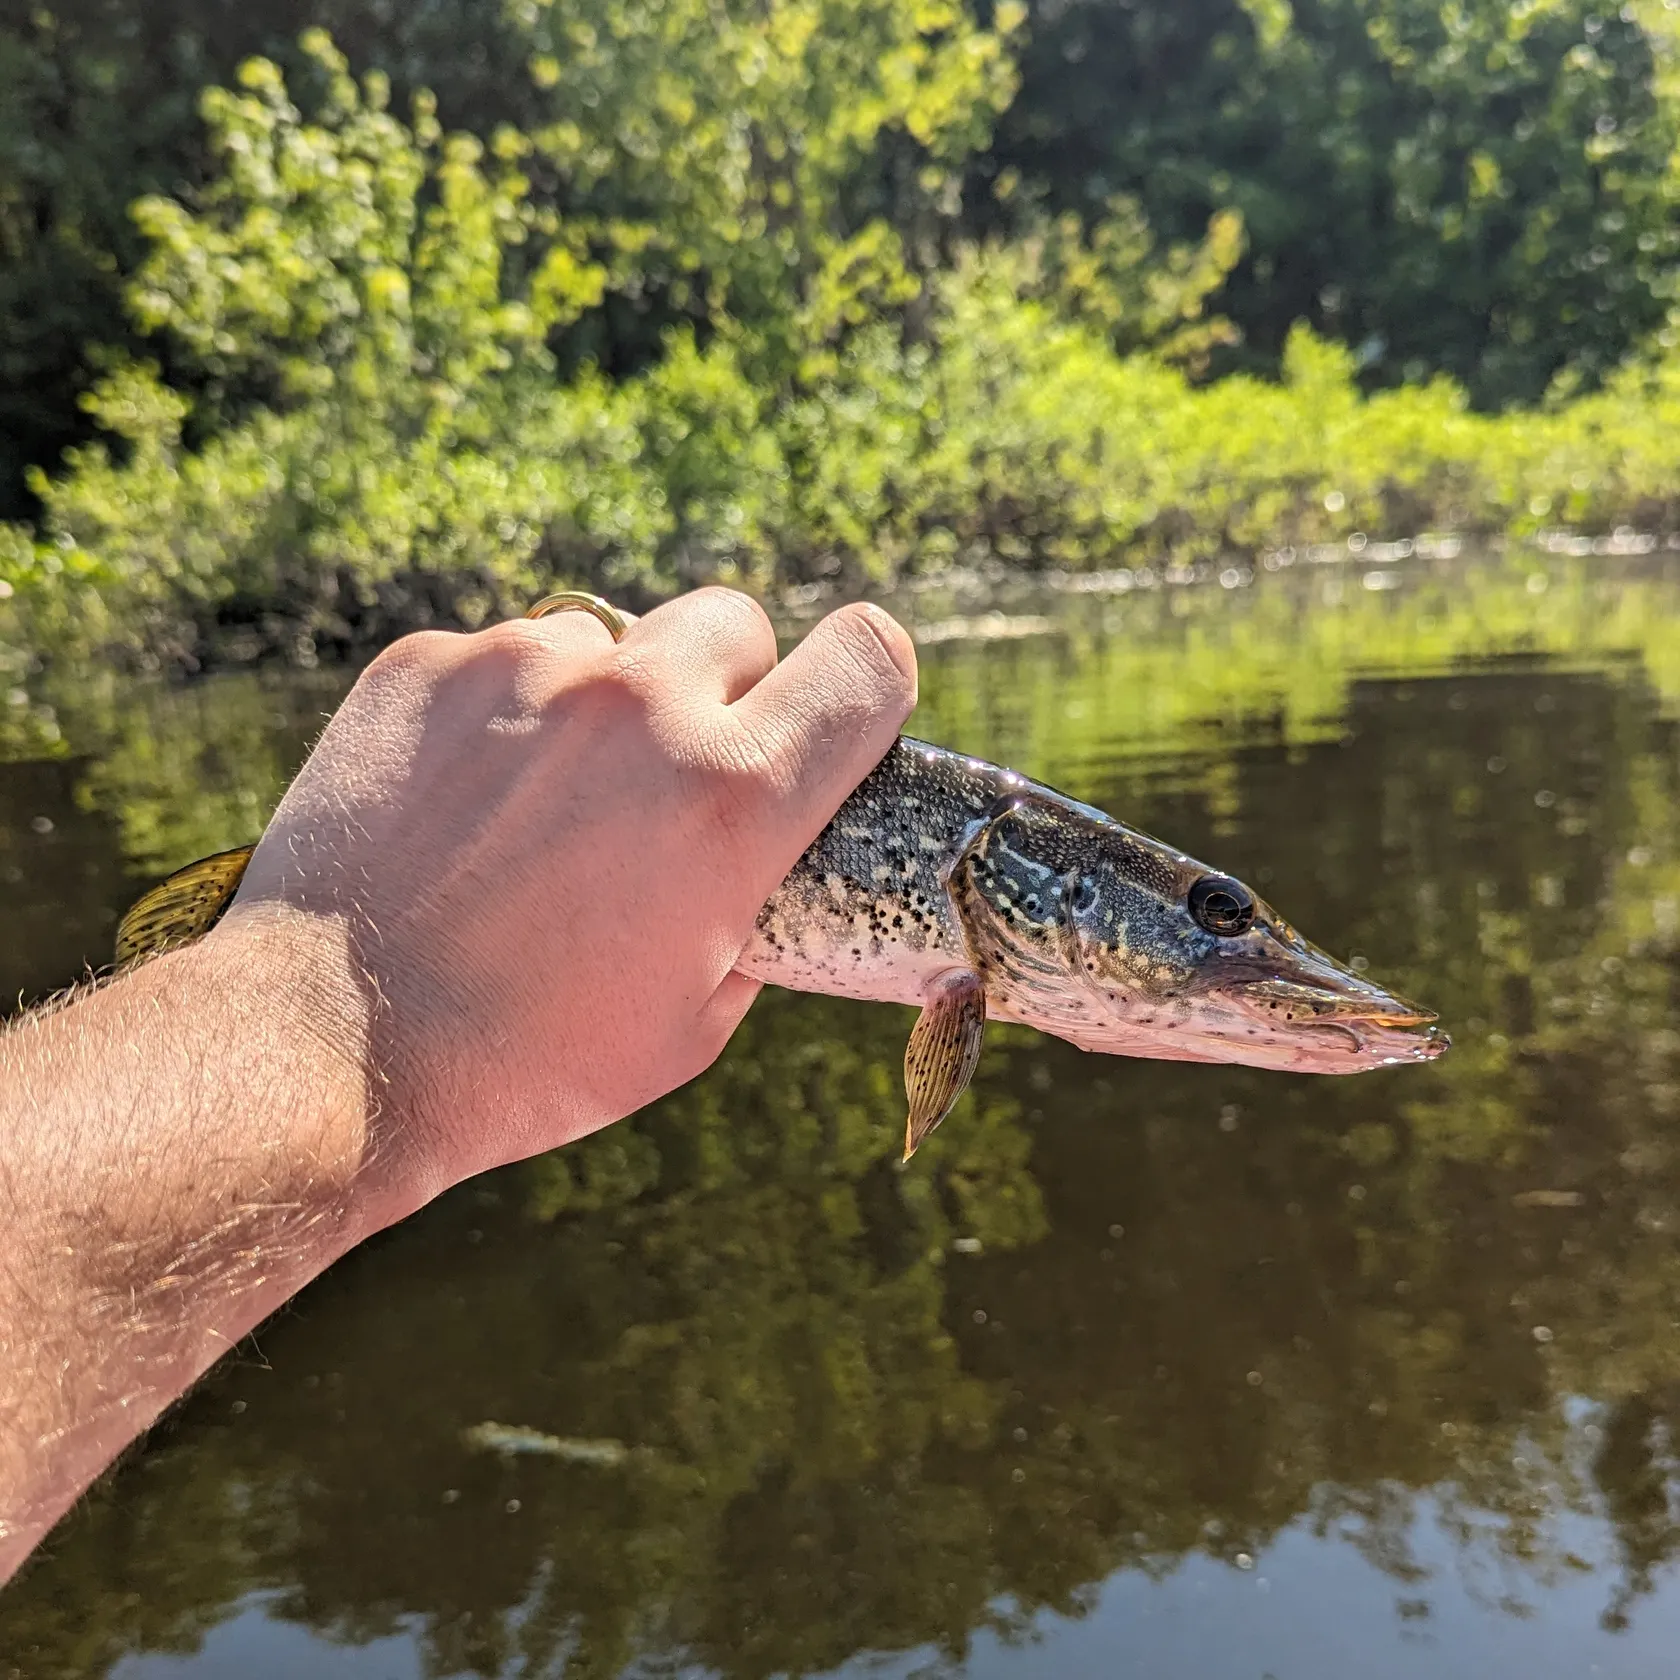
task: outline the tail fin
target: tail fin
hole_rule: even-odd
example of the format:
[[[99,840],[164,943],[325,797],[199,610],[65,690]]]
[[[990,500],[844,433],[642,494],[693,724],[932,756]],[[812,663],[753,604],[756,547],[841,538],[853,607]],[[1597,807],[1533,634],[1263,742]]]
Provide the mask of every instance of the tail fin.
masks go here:
[[[201,937],[213,926],[235,896],[255,847],[248,845],[200,859],[170,875],[135,902],[118,925],[115,956],[118,967],[125,967]]]

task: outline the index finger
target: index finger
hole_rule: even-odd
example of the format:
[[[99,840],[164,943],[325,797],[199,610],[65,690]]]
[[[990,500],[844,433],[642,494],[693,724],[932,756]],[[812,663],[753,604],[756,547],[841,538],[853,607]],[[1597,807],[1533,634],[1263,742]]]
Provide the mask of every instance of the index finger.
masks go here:
[[[653,609],[620,644],[640,656],[673,685],[685,704],[705,700],[727,705],[755,686],[776,663],[776,636],[763,607],[744,592],[710,586],[675,598]]]

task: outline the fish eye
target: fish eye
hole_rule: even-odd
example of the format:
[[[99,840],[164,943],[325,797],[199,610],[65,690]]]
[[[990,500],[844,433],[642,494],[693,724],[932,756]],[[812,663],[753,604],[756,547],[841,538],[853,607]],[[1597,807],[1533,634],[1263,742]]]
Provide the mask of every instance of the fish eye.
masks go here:
[[[1256,905],[1253,895],[1241,882],[1227,876],[1207,875],[1195,882],[1189,891],[1188,906],[1193,917],[1205,931],[1223,937],[1240,935],[1249,929],[1255,919]]]

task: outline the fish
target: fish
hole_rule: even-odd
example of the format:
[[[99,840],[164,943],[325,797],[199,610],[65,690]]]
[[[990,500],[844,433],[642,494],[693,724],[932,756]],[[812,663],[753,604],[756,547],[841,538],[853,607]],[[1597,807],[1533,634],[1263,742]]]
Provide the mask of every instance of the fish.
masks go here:
[[[1405,1000],[1313,946],[1248,886],[1090,805],[1001,766],[903,735],[842,805],[761,910],[736,967],[748,976],[792,990],[920,1007],[904,1054],[906,1163],[953,1109],[975,1073],[988,1019],[1025,1024],[1094,1053],[1341,1075],[1435,1059],[1450,1046],[1435,1013]],[[120,969],[203,935],[231,903],[254,847],[242,847],[187,865],[139,899],[119,924],[116,956]]]
[[[495,1453],[505,1458],[544,1456],[598,1468],[618,1468],[631,1458],[631,1450],[618,1440],[605,1438],[560,1437],[525,1426],[508,1425],[487,1421],[462,1430],[462,1442],[473,1451]]]

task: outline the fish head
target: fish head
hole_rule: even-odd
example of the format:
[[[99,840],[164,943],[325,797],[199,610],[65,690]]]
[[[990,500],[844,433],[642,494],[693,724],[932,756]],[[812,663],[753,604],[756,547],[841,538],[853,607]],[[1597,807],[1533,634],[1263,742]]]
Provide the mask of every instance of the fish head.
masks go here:
[[[1435,1026],[1436,1016],[1350,969],[1305,939],[1247,885],[1100,813],[1026,799],[1009,804],[986,823],[952,873],[951,888],[995,1012],[1053,1031],[1087,1049],[1159,1059],[1231,1063],[1316,1073],[1345,1073],[1436,1058],[1451,1042]]]

